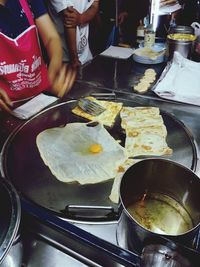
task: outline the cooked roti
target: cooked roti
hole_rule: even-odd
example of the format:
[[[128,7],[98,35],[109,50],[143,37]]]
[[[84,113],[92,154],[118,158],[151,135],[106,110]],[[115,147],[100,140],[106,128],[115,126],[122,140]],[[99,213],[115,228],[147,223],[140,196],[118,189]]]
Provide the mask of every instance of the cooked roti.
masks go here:
[[[161,117],[159,108],[153,107],[138,107],[134,108],[130,107],[123,107],[122,111],[120,112],[122,129],[125,129],[126,134],[125,147],[127,151],[129,157],[134,157],[144,155],[155,155],[159,156],[164,155],[168,155],[172,154],[172,149],[168,147],[166,140],[167,134],[167,130],[164,124],[162,116]]]
[[[155,107],[123,107],[120,113],[121,117],[131,117],[129,116],[136,117],[142,117],[146,116],[150,117],[154,116],[155,117],[159,116],[160,114],[159,108]]]
[[[140,160],[128,159],[124,162],[124,163],[119,166],[118,171],[113,183],[110,195],[109,197],[112,202],[117,203],[119,202],[119,191],[121,180],[123,176],[127,169]]]
[[[154,107],[134,107],[136,108],[130,107],[123,107],[120,113],[121,121],[122,119],[121,125],[123,129],[132,128],[138,128],[143,127],[141,128],[148,127],[157,126],[161,126],[163,125],[163,121],[162,117],[158,108]]]
[[[71,112],[79,116],[87,119],[91,121],[95,121],[107,126],[112,127],[115,122],[116,117],[119,113],[122,108],[123,104],[121,103],[114,102],[110,101],[97,100],[96,98],[92,97],[87,97],[87,99],[89,99],[99,104],[106,109],[104,112],[97,116],[93,116],[87,113],[77,106]]]
[[[129,157],[134,157],[142,155],[154,155],[159,156],[164,155],[168,155],[172,154],[172,149],[168,147],[166,140],[166,131],[164,126],[159,126],[157,127],[142,128],[134,129],[128,129],[126,132],[126,136],[125,147],[127,151]]]

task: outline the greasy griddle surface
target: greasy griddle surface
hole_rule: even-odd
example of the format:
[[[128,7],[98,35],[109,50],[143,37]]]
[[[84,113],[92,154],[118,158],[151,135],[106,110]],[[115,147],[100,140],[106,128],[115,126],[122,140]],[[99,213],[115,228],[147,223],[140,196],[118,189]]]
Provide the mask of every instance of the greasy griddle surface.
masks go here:
[[[36,138],[39,133],[48,128],[61,127],[71,122],[86,122],[88,121],[71,113],[72,108],[76,105],[76,101],[70,101],[55,106],[39,114],[27,122],[9,138],[4,148],[3,155],[3,168],[6,177],[11,180],[15,187],[24,197],[45,208],[56,213],[60,216],[69,217],[63,211],[67,205],[111,206],[117,212],[118,206],[112,203],[108,197],[112,187],[113,180],[101,183],[90,185],[80,185],[76,183],[67,184],[59,181],[54,177],[49,169],[44,163],[40,156],[36,143]],[[163,119],[168,131],[167,142],[169,146],[173,149],[173,155],[168,157],[192,169],[196,166],[196,150],[192,138],[184,125],[168,113],[161,112]],[[120,119],[118,115],[115,125],[112,129],[107,128],[117,141],[121,139],[124,145],[125,136],[120,125]],[[136,102],[118,99],[118,102],[124,102],[124,106],[138,106]],[[95,212],[99,220],[104,220],[105,216],[98,211]],[[85,219],[93,219],[88,212]],[[73,161],[71,164],[73,169]],[[108,219],[112,219],[112,216]]]

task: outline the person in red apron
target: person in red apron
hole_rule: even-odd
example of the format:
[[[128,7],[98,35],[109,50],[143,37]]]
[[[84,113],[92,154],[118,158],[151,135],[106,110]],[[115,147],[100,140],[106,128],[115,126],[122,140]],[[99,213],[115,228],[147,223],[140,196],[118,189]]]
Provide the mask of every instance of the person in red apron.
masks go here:
[[[8,111],[9,111],[13,101],[29,98],[42,92],[49,90],[59,96],[63,95],[70,78],[66,76],[67,72],[66,66],[62,65],[62,50],[60,38],[48,14],[44,12],[38,15],[34,23],[33,15],[27,2],[27,0],[0,0],[0,52],[0,107]],[[27,20],[28,26],[16,35],[14,36],[7,34],[6,29],[6,18],[4,24],[4,18],[10,12],[12,6],[12,12],[19,12],[19,16]],[[48,71],[45,63],[44,63],[39,41],[38,32],[49,58]],[[32,0],[33,6],[37,4],[44,5],[43,0]],[[12,28],[19,27],[24,23],[20,21],[13,23]],[[13,5],[17,5],[15,9],[13,9]]]

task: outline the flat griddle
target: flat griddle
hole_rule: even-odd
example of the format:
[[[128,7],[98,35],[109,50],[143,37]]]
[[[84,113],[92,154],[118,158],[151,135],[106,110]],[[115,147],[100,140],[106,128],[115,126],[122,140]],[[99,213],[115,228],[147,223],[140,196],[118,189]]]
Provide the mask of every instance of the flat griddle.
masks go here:
[[[57,215],[74,221],[103,222],[112,221],[118,219],[118,205],[111,202],[108,198],[112,188],[113,180],[101,183],[88,185],[80,185],[77,183],[64,183],[57,180],[52,174],[41,158],[36,145],[36,138],[39,133],[48,128],[59,127],[65,126],[67,123],[76,122],[88,122],[88,121],[71,113],[72,108],[76,106],[76,101],[72,100],[67,102],[56,105],[40,113],[28,121],[9,136],[3,148],[2,155],[2,163],[4,176],[11,181],[21,196]],[[173,153],[169,158],[195,171],[197,162],[197,153],[194,139],[183,123],[168,113],[161,111],[162,116],[168,132],[167,141],[168,145],[173,149]],[[120,118],[119,115],[112,129],[107,128],[116,140],[122,139],[122,145],[125,139],[125,135],[120,126]],[[137,103],[123,99],[112,100],[112,101],[123,102],[125,106],[140,106]]]

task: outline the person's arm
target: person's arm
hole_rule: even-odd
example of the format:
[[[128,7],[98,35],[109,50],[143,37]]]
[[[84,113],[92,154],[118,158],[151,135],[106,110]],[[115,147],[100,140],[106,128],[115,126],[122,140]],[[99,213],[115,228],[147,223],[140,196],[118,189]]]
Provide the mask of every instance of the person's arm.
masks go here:
[[[54,80],[58,74],[62,66],[62,58],[63,54],[61,42],[60,38],[48,14],[44,14],[35,20],[36,25],[38,29],[41,38],[48,55],[49,59],[48,73],[50,82],[53,83]]]
[[[57,95],[57,96],[61,97],[69,90],[70,90],[73,83],[75,79],[76,75],[75,71],[73,72],[63,65],[62,60],[63,53],[60,36],[58,34],[48,14],[44,14],[36,19],[35,22],[39,32],[41,38],[48,55],[49,58],[48,73],[49,80],[51,84],[51,91],[52,93]]]
[[[65,27],[75,27],[79,25],[83,25],[89,23],[96,15],[98,11],[99,5],[99,0],[95,0],[93,4],[84,12],[82,14],[72,7],[68,7],[64,12],[65,16],[64,17],[64,23]]]
[[[123,11],[119,13],[118,18],[118,23],[121,25],[125,20],[128,16],[128,12],[127,11]]]
[[[123,23],[128,16],[130,11],[129,9],[128,11],[128,2],[127,0],[123,0],[120,7],[120,12],[118,16],[118,23],[121,24]]]
[[[1,109],[6,111],[10,113],[11,113],[11,109],[10,108],[12,105],[12,103],[8,96],[4,90],[0,88],[0,107]]]
[[[123,0],[122,4],[120,8],[120,13],[118,19],[119,24],[123,23],[125,19],[129,18],[133,23],[137,23],[139,26],[139,20],[143,19],[148,14],[150,1],[148,0]]]
[[[81,64],[81,62],[79,60],[77,51],[76,34],[76,27],[67,27],[64,22],[65,18],[65,11],[67,10],[65,10],[61,12],[61,15],[63,19],[65,33],[66,41],[69,52],[70,61],[73,68],[78,68]]]
[[[75,68],[80,67],[81,63],[79,60],[77,51],[76,36],[76,28],[65,28],[65,32],[68,46],[70,59],[72,67]]]
[[[160,6],[171,5],[173,5],[177,3],[177,0],[160,0]]]

